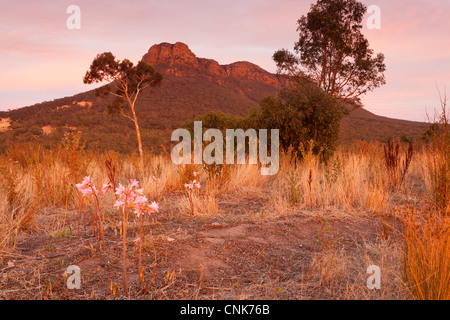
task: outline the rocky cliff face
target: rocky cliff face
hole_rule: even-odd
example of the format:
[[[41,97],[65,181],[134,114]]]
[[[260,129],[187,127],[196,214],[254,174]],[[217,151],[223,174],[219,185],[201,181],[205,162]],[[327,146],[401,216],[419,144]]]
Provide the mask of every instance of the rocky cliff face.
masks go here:
[[[174,44],[164,43],[154,45],[149,49],[148,53],[143,56],[143,60],[153,65],[166,65],[185,64],[189,64],[193,66],[198,66],[199,64],[197,59],[194,53],[189,49],[187,45],[183,43],[178,42]]]
[[[208,78],[216,80],[219,84],[228,79],[236,79],[242,81],[254,81],[279,88],[281,87],[281,82],[276,76],[249,62],[237,62],[227,65],[220,65],[217,61],[210,59],[198,58],[189,48],[186,44],[179,42],[174,44],[164,43],[154,45],[149,49],[148,53],[143,56],[143,61],[147,62],[163,73],[183,77],[195,75],[196,76],[205,76]]]

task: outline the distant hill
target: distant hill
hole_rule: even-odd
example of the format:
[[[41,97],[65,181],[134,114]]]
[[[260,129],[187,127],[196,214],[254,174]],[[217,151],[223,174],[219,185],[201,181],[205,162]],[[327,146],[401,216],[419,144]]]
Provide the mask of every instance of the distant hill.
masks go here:
[[[357,140],[379,141],[384,142],[388,139],[395,139],[403,137],[416,140],[422,138],[429,127],[428,123],[394,119],[376,115],[362,108],[360,108],[355,110],[348,116],[343,119],[341,123],[341,139],[344,143],[348,143]]]
[[[171,132],[184,122],[211,111],[221,111],[228,114],[244,116],[251,107],[258,107],[259,100],[268,95],[275,95],[283,86],[283,82],[276,76],[249,62],[237,62],[227,65],[222,65],[211,59],[199,58],[183,43],[162,43],[151,47],[142,59],[155,67],[164,77],[161,87],[144,90],[137,101],[137,112],[142,133],[143,145],[148,149],[159,149],[161,144],[169,145]],[[95,96],[95,90],[91,90],[73,96],[5,112],[0,112],[0,152],[13,144],[30,141],[39,141],[48,147],[58,143],[66,132],[81,131],[88,147],[92,149],[107,148],[122,152],[136,151],[137,145],[133,123],[122,116],[109,114],[106,107],[111,98],[99,98]],[[349,142],[355,140],[383,140],[404,136],[416,139],[422,137],[429,125],[423,123],[392,119],[377,116],[364,109],[357,109],[342,121],[342,142]]]

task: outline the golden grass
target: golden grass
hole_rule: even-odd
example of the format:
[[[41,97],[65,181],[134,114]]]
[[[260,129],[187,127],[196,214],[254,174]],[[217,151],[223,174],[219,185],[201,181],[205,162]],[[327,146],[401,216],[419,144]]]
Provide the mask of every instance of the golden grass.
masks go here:
[[[281,154],[279,174],[272,176],[261,176],[259,165],[237,165],[228,167],[213,178],[208,174],[208,167],[196,166],[176,166],[164,155],[146,155],[144,168],[140,168],[138,156],[85,151],[75,139],[62,147],[46,150],[38,145],[28,145],[11,148],[6,155],[0,155],[0,248],[13,247],[20,232],[31,224],[35,212],[49,207],[74,209],[79,206],[81,198],[75,187],[85,175],[90,175],[97,186],[110,182],[126,184],[132,179],[138,179],[150,201],[157,200],[171,217],[181,214],[189,216],[191,212],[191,204],[184,186],[193,171],[199,172],[202,187],[192,195],[195,216],[219,216],[226,210],[222,204],[241,206],[248,213],[253,210],[255,219],[275,219],[300,212],[343,212],[347,215],[386,215],[401,203],[407,203],[412,199],[423,198],[432,200],[436,198],[436,178],[444,171],[436,165],[448,161],[445,154],[432,153],[426,147],[417,149],[403,185],[395,191],[388,187],[389,176],[384,164],[382,144],[359,143],[352,148],[338,150],[327,164],[320,162],[319,158],[305,151],[305,160],[299,163],[290,152]],[[400,208],[400,217],[404,217],[404,281],[413,296],[418,299],[450,299],[450,262],[449,217],[444,215],[448,208],[431,215],[422,215]],[[351,259],[342,251],[331,251],[317,257],[311,268],[318,276],[319,282],[327,286],[333,284],[333,279],[345,279],[343,275],[352,266]],[[364,290],[349,285],[347,295],[360,297]],[[115,197],[110,195],[101,199],[103,207],[111,207]],[[113,177],[105,164],[108,159],[116,167]],[[247,201],[254,204],[253,208],[247,207]],[[64,222],[58,226],[63,228]],[[170,208],[163,207],[170,204]]]
[[[414,208],[411,208],[405,211],[404,226],[404,277],[410,287],[410,292],[415,299],[424,300],[450,300],[450,217],[441,215],[435,212],[421,213]]]
[[[26,193],[29,191],[24,188],[30,184],[25,181],[27,180],[22,180],[22,183],[17,186],[13,186],[13,190],[8,193],[4,192],[0,192],[0,250],[10,247],[14,248],[18,236],[20,231],[25,230],[29,227],[34,215],[36,211],[36,201],[33,197],[33,193]]]
[[[100,187],[104,183],[112,182],[105,164],[106,159],[110,159],[116,168],[114,184],[126,184],[132,179],[138,179],[149,199],[160,201],[172,192],[184,192],[184,186],[190,173],[196,170],[200,172],[202,187],[195,200],[197,212],[216,214],[220,211],[219,206],[220,200],[236,197],[243,199],[255,199],[260,202],[269,216],[275,217],[288,214],[296,210],[314,210],[332,207],[341,210],[368,213],[382,213],[388,209],[393,194],[386,187],[386,175],[379,144],[367,145],[356,150],[339,150],[327,164],[320,163],[319,158],[311,154],[302,162],[296,162],[291,154],[281,154],[279,174],[272,176],[261,176],[259,165],[240,165],[230,166],[214,179],[208,176],[207,168],[199,166],[185,167],[176,166],[165,156],[146,155],[144,170],[139,169],[139,160],[137,156],[106,153],[85,152],[76,142],[67,147],[46,150],[38,145],[18,146],[9,150],[7,156],[0,156],[3,172],[0,187],[6,194],[13,189],[18,190],[29,198],[38,199],[39,207],[77,207],[81,200],[75,186],[85,175],[90,175],[95,184]],[[427,156],[423,153],[415,157],[406,179],[408,184],[413,178],[419,184],[427,184],[426,176],[423,172],[423,164],[417,163]],[[405,191],[400,196],[406,198],[411,195]],[[183,199],[180,203],[183,210]]]

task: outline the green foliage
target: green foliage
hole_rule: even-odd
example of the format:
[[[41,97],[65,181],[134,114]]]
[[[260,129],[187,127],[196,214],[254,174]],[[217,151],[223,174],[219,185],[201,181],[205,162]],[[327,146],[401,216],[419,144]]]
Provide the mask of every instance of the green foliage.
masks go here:
[[[254,109],[247,118],[243,118],[227,115],[221,112],[210,112],[195,119],[197,121],[202,121],[202,129],[215,128],[221,130],[225,140],[226,129],[280,129],[280,147],[286,151],[291,147],[298,151],[306,143],[314,140],[314,153],[322,155],[323,159],[328,159],[337,147],[341,119],[347,113],[347,109],[332,98],[311,81],[303,80],[297,87],[283,89],[279,94],[278,98],[270,96],[263,99],[259,109]],[[184,122],[183,127],[189,130],[193,138],[193,121]]]
[[[85,141],[82,141],[82,133],[83,132],[80,131],[76,132],[65,132],[64,137],[61,142],[62,147],[68,152],[72,153],[77,153],[82,152],[85,148]]]
[[[404,144],[409,144],[412,140],[405,135],[404,133],[400,138],[400,142]]]
[[[363,18],[367,10],[366,6],[355,0],[318,0],[311,8],[307,15],[302,16],[298,21],[299,40],[295,44],[296,55],[284,49],[277,51],[273,56],[278,68],[278,72],[299,79],[307,77],[314,81],[326,92],[340,101],[348,100],[357,101],[358,97],[386,83],[383,72],[386,68],[384,62],[384,54],[374,55],[374,51],[369,48],[369,44],[361,32]]]
[[[249,124],[253,124],[255,128],[280,129],[280,147],[286,151],[292,146],[294,150],[298,150],[305,142],[314,141],[314,154],[321,154],[324,160],[328,159],[336,149],[339,137],[340,121],[347,112],[346,108],[337,102],[315,84],[304,79],[297,87],[283,90],[280,93],[278,98],[272,97],[265,98],[261,103],[261,108],[253,112],[249,119]]]
[[[96,56],[92,63],[83,80],[84,84],[100,83],[105,81],[110,84],[96,89],[96,96],[104,95],[105,96],[111,93],[117,98],[110,104],[110,108],[123,108],[124,98],[129,105],[133,104],[140,91],[148,87],[155,87],[160,85],[163,77],[160,73],[155,70],[152,66],[141,60],[135,67],[132,62],[127,59],[120,61],[115,59],[114,55],[110,52],[106,52]],[[113,88],[117,89],[113,92]]]
[[[193,134],[194,121],[202,121],[202,128],[205,130],[212,128],[221,130],[223,135],[225,135],[225,129],[234,129],[239,128],[242,123],[244,119],[236,116],[228,115],[220,111],[216,112],[212,111],[197,117],[191,121],[186,121],[181,127],[190,131],[192,137]]]
[[[33,126],[31,127],[30,127],[29,131],[31,135],[35,136],[39,136],[43,134],[43,129],[37,126]]]
[[[134,123],[136,132],[141,160],[143,159],[143,151],[142,140],[135,109],[135,105],[140,92],[147,88],[160,86],[163,76],[147,63],[141,60],[135,67],[127,58],[121,61],[115,59],[114,55],[109,52],[105,52],[96,56],[85,76],[83,80],[84,84],[100,83],[105,81],[110,84],[101,87],[96,90],[96,96],[112,94],[115,98],[108,106],[110,112],[118,111],[120,114],[129,119]],[[131,112],[130,114],[123,112],[128,105]],[[113,88],[117,89],[113,92]]]

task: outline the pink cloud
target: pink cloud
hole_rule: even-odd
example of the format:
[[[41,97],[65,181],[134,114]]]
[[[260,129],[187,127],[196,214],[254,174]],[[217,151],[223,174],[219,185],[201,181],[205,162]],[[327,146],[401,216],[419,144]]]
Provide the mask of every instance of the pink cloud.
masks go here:
[[[25,89],[30,89],[29,95],[39,97],[35,90],[45,90],[54,94],[53,99],[67,94],[67,88],[74,87],[73,93],[78,93],[80,88],[91,89],[82,84],[81,78],[95,55],[100,52],[111,51],[120,58],[129,58],[134,61],[138,61],[153,43],[181,41],[187,43],[197,56],[211,58],[223,64],[241,60],[251,61],[272,72],[276,70],[271,57],[274,51],[281,48],[292,49],[297,38],[296,21],[302,14],[306,14],[312,1],[284,0],[241,0],[219,1],[203,0],[185,1],[179,0],[157,1],[105,1],[69,0],[18,1],[4,0],[2,4],[0,28],[0,86],[11,93],[0,98],[0,110],[19,105]],[[386,57],[388,84],[363,98],[369,110],[384,115],[419,120],[426,107],[435,99],[438,104],[435,84],[449,85],[450,65],[450,47],[447,43],[450,21],[447,17],[450,10],[450,2],[446,0],[395,0],[362,0],[367,5],[375,4],[381,7],[382,30],[363,30],[376,52],[383,52]],[[66,8],[74,3],[81,7],[82,30],[67,30],[66,25]]]

